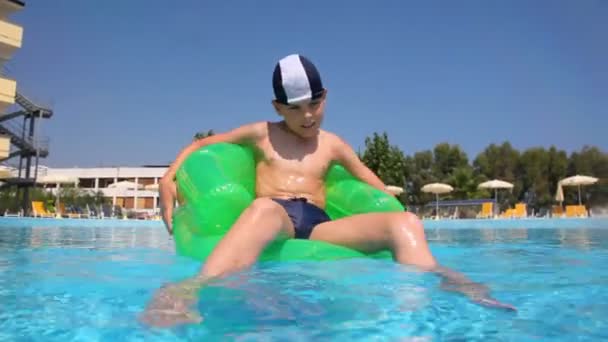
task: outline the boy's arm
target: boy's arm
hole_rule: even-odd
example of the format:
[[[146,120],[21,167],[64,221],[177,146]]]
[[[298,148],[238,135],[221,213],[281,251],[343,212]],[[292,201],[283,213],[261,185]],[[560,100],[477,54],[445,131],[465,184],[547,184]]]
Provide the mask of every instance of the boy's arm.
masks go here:
[[[221,133],[197,140],[192,143],[180,151],[175,160],[170,166],[159,182],[159,194],[163,220],[169,233],[172,234],[171,218],[172,218],[173,205],[176,197],[175,181],[175,176],[177,171],[185,159],[192,153],[204,146],[221,142],[238,143],[246,143],[255,142],[263,136],[265,131],[265,123],[259,122],[254,124],[245,125],[225,133]]]
[[[362,162],[352,148],[340,138],[336,137],[337,142],[334,147],[334,149],[336,156],[336,160],[342,165],[351,173],[360,180],[390,195],[393,195],[387,188],[381,179]]]
[[[182,149],[163,177],[163,179],[168,179],[173,181],[177,171],[185,159],[193,152],[204,146],[221,142],[236,143],[241,143],[254,142],[262,136],[264,131],[264,123],[252,123],[254,124],[245,125],[225,133],[220,133],[200,139],[196,140],[186,147]]]

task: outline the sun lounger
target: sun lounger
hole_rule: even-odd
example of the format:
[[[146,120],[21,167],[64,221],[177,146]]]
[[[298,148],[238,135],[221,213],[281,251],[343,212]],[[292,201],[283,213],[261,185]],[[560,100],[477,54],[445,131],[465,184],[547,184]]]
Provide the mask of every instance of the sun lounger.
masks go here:
[[[20,210],[16,213],[9,212],[8,210],[5,210],[4,215],[4,217],[22,217],[23,215],[23,210]]]
[[[486,203],[482,203],[481,211],[477,216],[477,218],[490,218],[494,216],[493,211],[493,203],[491,202],[484,202]]]
[[[59,205],[58,214],[61,216],[59,217],[70,218],[80,218],[80,214],[76,212],[75,211],[73,208],[66,209],[65,205],[64,203],[60,203]]]
[[[589,217],[586,207],[583,205],[567,205],[566,208],[566,217]]]
[[[515,218],[526,218],[527,216],[527,205],[524,203],[517,203],[513,211],[512,217]]]
[[[33,201],[31,202],[32,208],[32,213],[34,217],[46,218],[50,218],[55,216],[50,212],[45,209],[43,201]]]
[[[553,205],[552,208],[552,217],[563,217],[564,215],[564,211],[562,206],[560,205]]]
[[[498,216],[501,218],[513,218],[514,216],[515,210],[513,208],[509,208]]]

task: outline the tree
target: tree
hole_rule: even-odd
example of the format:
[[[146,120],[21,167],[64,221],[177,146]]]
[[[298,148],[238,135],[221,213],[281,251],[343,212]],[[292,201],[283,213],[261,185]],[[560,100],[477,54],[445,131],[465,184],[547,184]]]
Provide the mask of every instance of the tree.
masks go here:
[[[197,140],[211,136],[215,134],[213,130],[214,129],[211,129],[207,131],[202,131],[198,132],[194,135],[193,140]]]
[[[596,147],[584,146],[581,151],[572,153],[569,159],[568,166],[568,176],[579,174],[582,175],[587,175],[600,178],[600,183],[583,189],[584,199],[589,206],[604,204],[608,202],[608,184],[606,180],[608,177],[608,154]],[[564,193],[566,202],[575,203],[576,193],[572,191],[565,191]]]
[[[538,209],[541,207],[545,207],[553,202],[547,175],[549,169],[550,157],[548,152],[543,148],[538,147],[526,150],[521,156],[519,166],[519,177],[522,181],[522,188],[520,192],[516,194],[516,199],[524,200],[531,207]]]
[[[413,157],[407,157],[405,174],[406,180],[404,188],[407,196],[407,202],[410,204],[421,205],[429,201],[433,197],[430,195],[422,192],[421,189],[425,184],[437,181],[437,180],[433,172],[433,153],[429,150],[418,152],[416,152]]]
[[[513,148],[510,143],[506,142],[499,146],[492,144],[487,147],[477,156],[473,162],[473,166],[476,174],[485,176],[486,179],[499,179],[511,182],[515,182],[517,178],[516,174],[517,174],[518,161],[520,156],[518,151]]]
[[[468,167],[468,158],[465,152],[457,145],[452,146],[447,143],[442,143],[435,146],[433,154],[433,167],[432,167],[435,178],[442,182],[447,182],[456,169]]]
[[[403,186],[405,191],[401,199],[409,205],[423,205],[433,200],[433,196],[421,192],[422,185],[434,182],[447,182],[455,188],[450,197],[457,199],[464,199],[488,197],[492,195],[489,191],[477,189],[478,184],[488,179],[499,179],[514,183],[512,192],[500,191],[499,198],[504,205],[512,205],[516,202],[523,201],[532,209],[548,208],[556,202],[554,198],[558,182],[567,176],[578,174],[594,176],[600,179],[599,183],[583,189],[583,198],[588,206],[595,206],[608,203],[608,154],[596,147],[586,146],[580,151],[572,153],[568,159],[566,152],[551,145],[548,149],[537,147],[528,149],[521,153],[508,142],[500,144],[489,144],[470,164],[465,152],[457,145],[442,143],[435,146],[433,150],[420,151],[406,157],[399,148],[391,145],[386,133],[380,134],[375,133],[365,140],[365,151],[357,153],[365,164],[386,183]],[[566,202],[575,203],[577,191],[564,191]]]
[[[406,158],[402,151],[397,147],[391,145],[386,131],[381,135],[375,132],[371,137],[366,137],[365,142],[365,150],[361,155],[361,159],[365,165],[373,171],[384,183],[389,185],[404,186],[406,166]]]
[[[491,144],[479,153],[473,162],[473,168],[478,183],[488,180],[495,179],[503,180],[514,184],[514,188],[511,192],[501,191],[498,196],[508,203],[513,203],[517,201],[522,190],[523,185],[519,167],[520,153],[508,142],[503,142],[501,145]],[[481,191],[478,193],[480,197],[488,197],[492,195],[489,191]]]
[[[476,175],[472,167],[468,165],[464,165],[454,170],[447,182],[452,185],[454,189],[451,196],[456,199],[470,199],[488,197],[489,195],[488,191],[478,189],[478,184],[482,182],[479,175]]]

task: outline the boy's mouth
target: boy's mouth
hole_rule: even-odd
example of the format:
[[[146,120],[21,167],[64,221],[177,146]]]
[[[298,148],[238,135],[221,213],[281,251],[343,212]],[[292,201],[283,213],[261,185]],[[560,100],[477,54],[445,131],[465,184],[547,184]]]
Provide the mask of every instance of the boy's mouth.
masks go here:
[[[317,123],[313,121],[313,122],[306,124],[301,125],[302,128],[308,129],[313,127],[313,126]]]

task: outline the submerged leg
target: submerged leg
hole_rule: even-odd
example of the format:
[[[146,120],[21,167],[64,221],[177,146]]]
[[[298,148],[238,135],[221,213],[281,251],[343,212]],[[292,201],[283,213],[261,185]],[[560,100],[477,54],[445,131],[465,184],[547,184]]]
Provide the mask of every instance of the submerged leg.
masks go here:
[[[195,303],[197,299],[196,293],[210,280],[227,275],[246,268],[254,264],[265,247],[279,236],[294,237],[294,226],[283,208],[271,199],[260,198],[255,200],[241,215],[211,253],[196,276],[176,284],[171,284],[162,288],[157,293],[140,318],[147,325],[168,327],[179,324],[200,322],[202,318],[197,314],[189,311],[189,307]]]
[[[456,291],[466,295],[474,301],[482,305],[514,310],[513,306],[501,303],[489,297],[489,290],[484,285],[471,281],[464,275],[439,265],[432,254],[428,246],[422,223],[416,215],[406,212],[393,212],[391,213],[373,213],[356,215],[338,220],[323,223],[315,227],[310,237],[311,239],[324,241],[351,248],[367,253],[371,253],[385,249],[390,249],[395,260],[402,264],[412,265],[426,271],[431,271],[443,277],[442,287],[447,290]]]

